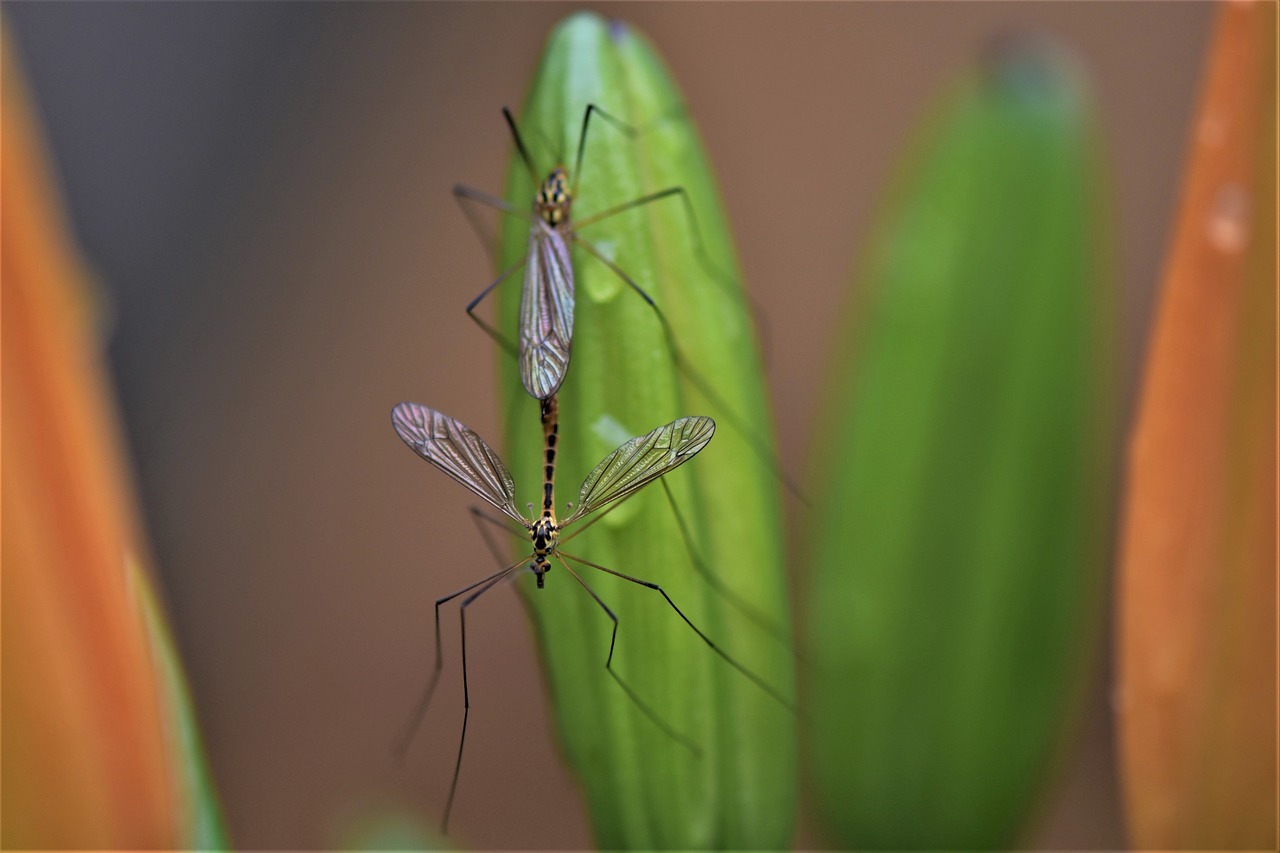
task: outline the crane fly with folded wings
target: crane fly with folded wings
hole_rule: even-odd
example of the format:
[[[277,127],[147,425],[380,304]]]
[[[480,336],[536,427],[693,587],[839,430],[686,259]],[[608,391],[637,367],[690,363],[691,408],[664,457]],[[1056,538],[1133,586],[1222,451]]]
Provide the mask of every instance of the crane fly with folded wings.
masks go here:
[[[677,368],[727,422],[743,435],[756,455],[801,502],[807,502],[795,481],[784,471],[770,444],[748,420],[737,413],[677,346],[674,331],[661,308],[636,280],[579,232],[586,227],[625,212],[669,198],[679,200],[695,256],[707,275],[734,301],[740,296],[736,281],[713,263],[707,252],[695,208],[685,187],[674,186],[644,195],[575,220],[571,215],[578,190],[591,116],[598,115],[633,141],[640,131],[595,104],[588,104],[584,112],[572,174],[559,164],[542,180],[509,108],[502,111],[520,157],[537,192],[531,210],[521,210],[505,200],[461,183],[452,189],[456,199],[474,202],[529,221],[529,236],[525,256],[502,272],[465,307],[470,318],[517,359],[522,385],[536,400],[545,401],[556,395],[567,374],[573,343],[576,302],[571,243],[581,247],[616,275],[653,310]],[[518,314],[517,345],[513,347],[508,339],[474,312],[477,307],[497,286],[521,269],[525,268]],[[469,219],[472,213],[462,205]]]
[[[570,216],[578,188],[590,119],[594,113],[633,140],[639,131],[592,103],[584,111],[573,173],[569,173],[563,165],[556,165],[542,181],[509,109],[502,109],[519,154],[537,191],[531,211],[520,210],[500,198],[465,185],[454,186],[454,195],[530,221],[528,248],[525,257],[502,273],[466,306],[467,314],[496,341],[510,347],[505,338],[473,312],[476,306],[498,285],[522,267],[526,268],[520,300],[517,356],[522,383],[529,394],[542,401],[556,394],[567,373],[572,347],[575,306],[575,280],[569,243],[578,244],[617,275],[655,311],[668,339],[672,334],[665,317],[652,298],[638,283],[600,250],[577,233],[581,229],[629,210],[671,197],[680,199],[701,262],[709,265],[696,215],[684,187],[671,187],[642,196],[575,221]]]
[[[531,556],[491,576],[494,583],[521,568],[527,560],[540,589],[554,557],[567,569],[562,557],[587,565],[586,561],[560,551],[561,531],[609,503],[629,497],[641,487],[675,469],[703,449],[714,435],[715,423],[708,417],[684,417],[625,443],[604,458],[585,479],[576,509],[562,522],[556,518],[554,506],[554,474],[559,422],[555,397],[543,402],[545,473],[541,516],[529,519],[516,508],[513,477],[495,451],[472,430],[456,420],[420,404],[400,403],[393,409],[393,425],[397,433],[415,452],[527,530],[533,549]],[[488,578],[467,589],[488,583]]]

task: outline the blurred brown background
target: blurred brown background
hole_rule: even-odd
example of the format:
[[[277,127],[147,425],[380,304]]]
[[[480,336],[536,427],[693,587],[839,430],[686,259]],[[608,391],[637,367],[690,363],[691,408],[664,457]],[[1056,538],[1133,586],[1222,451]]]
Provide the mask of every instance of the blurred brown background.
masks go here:
[[[555,4],[4,4],[5,26],[24,56],[78,233],[112,306],[109,346],[155,551],[233,839],[240,848],[334,847],[378,814],[403,813],[435,826],[447,792],[461,713],[454,624],[446,632],[446,675],[429,720],[402,766],[388,750],[432,663],[432,601],[488,570],[490,557],[466,519],[467,494],[407,454],[387,424],[392,403],[412,398],[457,416],[486,436],[497,436],[494,348],[461,311],[491,277],[489,261],[448,192],[456,181],[498,191],[509,142],[498,108],[518,105],[547,31],[574,7]],[[1026,3],[951,3],[610,5],[603,10],[644,30],[673,68],[716,167],[750,290],[767,317],[768,367],[784,467],[802,473],[834,318],[844,306],[853,263],[887,176],[928,104],[995,37],[1026,31],[1054,36],[1073,49],[1094,84],[1110,170],[1124,316],[1125,387],[1131,391],[1167,233],[1212,7],[1198,3]],[[582,807],[552,743],[528,629],[514,594],[498,594],[471,612],[472,724],[453,822],[458,841],[481,848],[590,846]],[[1110,848],[1122,845],[1103,677],[1088,720],[1029,846]],[[807,828],[799,843],[821,843]]]

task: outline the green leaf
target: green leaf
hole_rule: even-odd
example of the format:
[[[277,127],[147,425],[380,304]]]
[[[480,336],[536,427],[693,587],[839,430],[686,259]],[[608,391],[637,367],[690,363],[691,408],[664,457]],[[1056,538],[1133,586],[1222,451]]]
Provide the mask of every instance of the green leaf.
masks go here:
[[[1083,677],[1096,650],[1105,585],[1112,469],[1114,313],[1101,228],[1100,185],[1090,107],[1080,81],[1064,58],[1031,45],[1012,44],[951,91],[929,120],[903,170],[862,265],[816,458],[818,510],[812,527],[808,639],[812,654],[810,756],[820,815],[839,845],[863,848],[996,848],[1016,842],[1073,718]]]
[[[706,159],[678,94],[648,42],[626,25],[583,12],[561,23],[549,40],[519,122],[541,178],[557,163],[572,169],[585,107],[592,102],[641,131],[634,140],[598,117],[592,119],[573,215],[576,220],[669,186],[683,186],[689,193],[711,267],[701,261],[679,198],[664,199],[590,225],[581,233],[652,296],[669,320],[682,359],[710,382],[722,400],[707,401],[687,372],[680,372],[656,314],[624,281],[578,246],[573,251],[578,303],[571,365],[559,394],[558,501],[574,498],[585,474],[622,442],[684,415],[708,415],[718,422],[714,441],[694,459],[665,478],[695,546],[687,545],[660,483],[650,485],[563,550],[662,586],[683,611],[730,655],[787,696],[794,678],[790,643],[761,628],[760,620],[789,637],[777,480],[768,455],[752,451],[752,439],[773,445],[751,319],[736,283],[736,260]],[[564,570],[551,572],[545,590],[524,589],[548,676],[564,753],[583,785],[597,841],[603,847],[786,846],[794,814],[795,716],[706,647],[657,592],[584,568],[584,577],[621,620],[613,667],[665,723],[699,745],[697,756],[643,714],[604,669],[612,623]],[[501,386],[507,406],[505,447],[522,502],[541,500],[542,439],[537,402],[522,392],[513,359],[502,360]],[[499,269],[516,262],[526,250],[529,223],[508,216],[502,235]],[[505,197],[520,210],[530,209],[535,189],[524,165],[513,153]],[[499,287],[501,329],[514,339],[519,287]],[[745,606],[737,606],[697,572],[692,552]]]

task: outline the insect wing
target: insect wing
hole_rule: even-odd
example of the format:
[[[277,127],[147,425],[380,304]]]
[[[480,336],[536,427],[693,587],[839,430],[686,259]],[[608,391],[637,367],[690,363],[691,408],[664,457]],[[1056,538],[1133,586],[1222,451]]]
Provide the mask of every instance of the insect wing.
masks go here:
[[[560,233],[539,220],[531,228],[526,271],[520,304],[519,357],[521,380],[529,394],[541,400],[549,398],[558,390],[566,374],[571,350],[574,314],[574,280],[568,243]]]
[[[404,442],[422,457],[496,508],[526,527],[527,522],[516,508],[513,478],[501,459],[479,435],[460,422],[425,406],[401,401],[392,411],[393,427]]]
[[[605,457],[588,475],[581,489],[578,507],[572,516],[563,523],[562,527],[610,502],[629,495],[653,480],[669,472],[694,456],[708,444],[715,431],[715,422],[709,417],[696,416],[679,419],[625,443]]]

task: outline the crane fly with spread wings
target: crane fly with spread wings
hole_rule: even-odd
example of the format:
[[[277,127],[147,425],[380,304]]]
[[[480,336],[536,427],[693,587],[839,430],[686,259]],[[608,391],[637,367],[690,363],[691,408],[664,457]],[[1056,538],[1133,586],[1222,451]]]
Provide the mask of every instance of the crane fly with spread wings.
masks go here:
[[[393,410],[393,426],[404,442],[421,456],[527,530],[533,548],[528,568],[536,574],[538,587],[543,587],[545,574],[551,569],[549,557],[559,557],[560,532],[585,516],[614,501],[628,497],[648,483],[672,471],[702,450],[714,435],[715,422],[707,417],[684,417],[628,441],[609,454],[589,473],[582,487],[576,509],[562,522],[557,520],[554,508],[554,464],[557,429],[555,417],[555,398],[544,403],[544,427],[546,434],[546,475],[541,515],[530,520],[516,509],[513,477],[495,451],[475,432],[457,420],[417,403],[399,403]],[[504,571],[514,572],[527,561],[523,560]]]
[[[532,546],[532,554],[435,602],[436,657],[433,674],[413,715],[397,743],[396,752],[402,755],[427,709],[442,671],[439,606],[468,592],[460,607],[462,638],[461,654],[464,695],[463,727],[442,829],[446,831],[459,775],[470,705],[466,661],[466,608],[482,594],[526,567],[535,574],[540,589],[554,559],[583,587],[614,624],[605,668],[640,710],[661,729],[696,753],[698,747],[663,721],[611,667],[619,623],[618,618],[567,561],[598,570],[658,592],[678,615],[714,652],[784,705],[791,707],[789,700],[722,650],[685,615],[659,584],[636,578],[561,551],[561,543],[584,531],[590,522],[562,540],[561,531],[603,507],[627,499],[644,486],[670,472],[701,451],[714,435],[715,422],[709,417],[684,417],[627,441],[605,457],[587,476],[580,491],[578,504],[562,522],[557,519],[554,507],[554,475],[558,425],[558,405],[554,396],[542,403],[542,418],[544,433],[545,475],[541,514],[529,519],[516,508],[513,477],[498,455],[479,435],[459,421],[417,403],[401,402],[392,411],[394,430],[411,449],[525,529]]]

